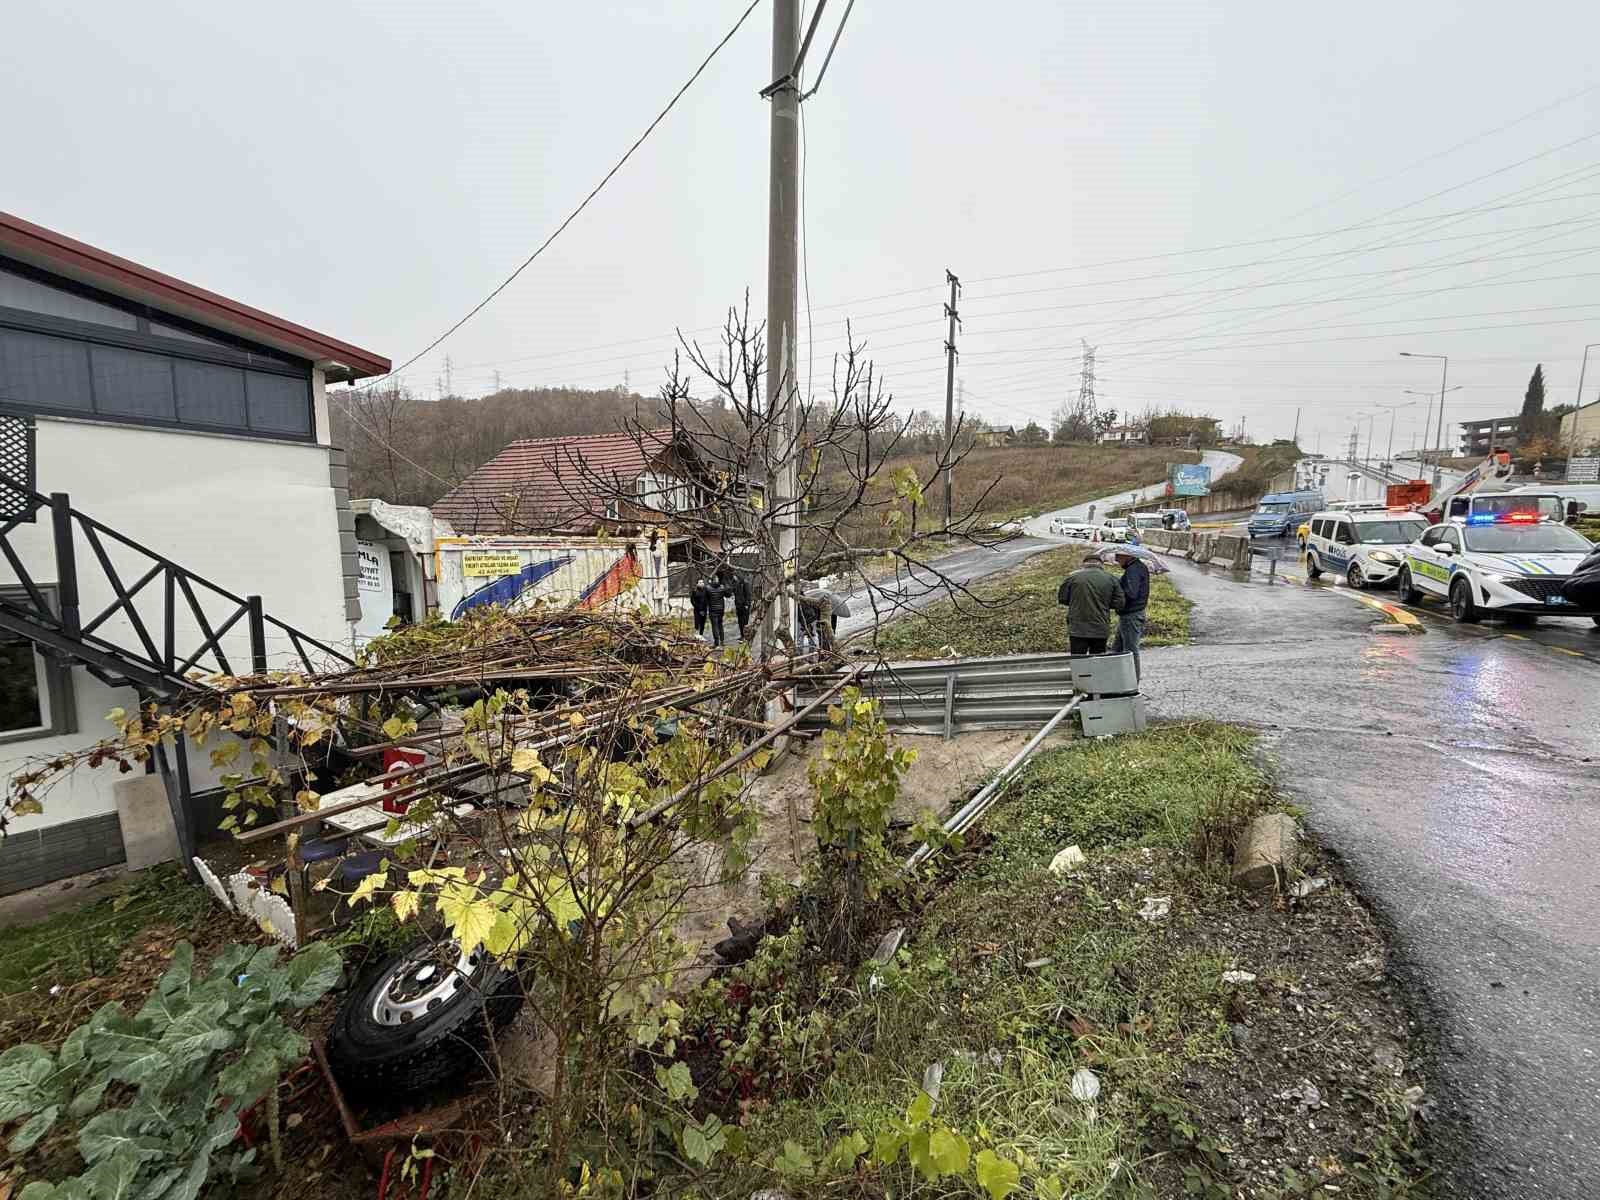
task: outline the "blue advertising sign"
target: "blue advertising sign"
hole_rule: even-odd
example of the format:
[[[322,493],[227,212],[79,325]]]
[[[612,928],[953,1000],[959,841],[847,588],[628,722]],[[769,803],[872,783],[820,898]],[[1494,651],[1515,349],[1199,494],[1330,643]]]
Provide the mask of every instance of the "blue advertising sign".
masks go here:
[[[1170,494],[1176,496],[1204,496],[1209,494],[1210,470],[1209,466],[1194,464],[1172,464],[1169,469]]]

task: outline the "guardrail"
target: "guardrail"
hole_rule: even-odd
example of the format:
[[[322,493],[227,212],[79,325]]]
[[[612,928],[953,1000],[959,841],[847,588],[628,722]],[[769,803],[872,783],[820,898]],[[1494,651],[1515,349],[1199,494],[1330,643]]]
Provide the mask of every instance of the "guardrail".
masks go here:
[[[887,664],[864,671],[856,682],[865,694],[880,701],[883,719],[904,731],[945,735],[983,729],[1036,727],[1046,722],[1074,696],[1070,655],[1062,653],[950,661],[929,661]],[[801,687],[796,701],[803,705],[825,689],[829,676]],[[813,726],[827,725],[826,712],[820,709],[803,722]]]
[[[1105,697],[1083,705],[1086,731],[1120,732],[1143,727],[1143,711],[1130,654],[1074,657],[1064,652],[991,658],[882,664],[862,670],[854,683],[868,696],[879,701],[883,718],[901,732],[950,735],[987,729],[1036,728],[1055,717],[1075,698]],[[797,703],[807,705],[838,683],[839,675],[810,678],[798,688]],[[826,710],[820,706],[801,720],[802,726],[826,726]]]

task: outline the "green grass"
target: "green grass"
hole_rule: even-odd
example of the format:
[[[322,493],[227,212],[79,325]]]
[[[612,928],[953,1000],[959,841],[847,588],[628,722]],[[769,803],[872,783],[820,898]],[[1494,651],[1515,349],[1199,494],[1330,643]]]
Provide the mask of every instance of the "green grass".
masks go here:
[[[1246,732],[1210,725],[1166,728],[1141,736],[1072,746],[1041,756],[1014,792],[983,820],[985,844],[961,854],[956,875],[917,908],[910,948],[838,1019],[832,1068],[812,1085],[753,1109],[745,1131],[751,1150],[706,1189],[706,1194],[731,1197],[777,1184],[766,1165],[791,1141],[817,1161],[839,1137],[860,1130],[869,1140],[916,1097],[929,1064],[945,1064],[936,1115],[967,1138],[1021,1165],[1024,1195],[1039,1195],[1038,1180],[1054,1174],[1070,1197],[1139,1196],[1146,1129],[1157,1111],[1180,1111],[1184,1064],[1225,1064],[1229,1057],[1222,958],[1182,936],[1187,913],[1230,903],[1217,850],[1236,827],[1271,799]],[[925,1196],[982,1194],[971,1173],[931,1185],[914,1174],[903,1158],[891,1168],[859,1167],[853,1178],[818,1176],[804,1194]],[[1057,850],[1074,842],[1087,853],[1090,865],[1062,880],[1045,869]],[[1137,895],[1171,894],[1174,915],[1156,926],[1137,918]],[[1073,1099],[1070,1082],[1081,1067],[1095,1072],[1103,1091],[1093,1107]]]
[[[1081,564],[1084,547],[1069,547],[1038,554],[1019,566],[975,585],[972,592],[986,603],[940,601],[919,613],[904,616],[877,631],[877,645],[887,656],[903,659],[992,656],[1065,650],[1067,646],[1066,614],[1055,598],[1062,579]],[[1184,644],[1189,639],[1189,613],[1193,604],[1179,593],[1168,575],[1153,576],[1144,647]]]
[[[115,893],[33,924],[0,930],[0,995],[17,992],[40,982],[67,982],[103,973],[114,966],[122,950],[142,929],[157,925],[188,926],[200,920],[214,906],[206,889],[187,884],[175,866],[160,866],[130,878],[128,885]]]

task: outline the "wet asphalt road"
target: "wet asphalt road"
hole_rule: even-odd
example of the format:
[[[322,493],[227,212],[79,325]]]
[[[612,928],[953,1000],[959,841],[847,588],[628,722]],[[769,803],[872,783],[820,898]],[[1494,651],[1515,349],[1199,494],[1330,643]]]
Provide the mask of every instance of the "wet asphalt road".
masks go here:
[[[967,585],[988,575],[1011,568],[1035,554],[1063,543],[1058,539],[1043,539],[1019,536],[994,547],[970,547],[935,560],[932,565],[957,584]],[[899,604],[919,609],[949,596],[933,570],[919,570],[898,585]],[[877,618],[873,610],[874,598],[865,591],[857,591],[847,597],[852,616],[839,620],[838,637],[842,639],[872,627]],[[889,601],[880,595],[875,600],[885,620],[891,616]],[[883,587],[890,587],[894,581],[884,581]]]
[[[1285,788],[1320,839],[1343,858],[1359,887],[1393,931],[1397,970],[1417,998],[1436,1061],[1425,1065],[1439,1102],[1444,1197],[1592,1199],[1600,1192],[1600,630],[1588,621],[1545,620],[1537,630],[1509,630],[1495,623],[1469,630],[1429,615],[1422,636],[1372,633],[1382,616],[1336,588],[1234,576],[1173,561],[1174,580],[1195,602],[1195,645],[1146,651],[1145,686],[1154,716],[1209,717],[1263,726]]]

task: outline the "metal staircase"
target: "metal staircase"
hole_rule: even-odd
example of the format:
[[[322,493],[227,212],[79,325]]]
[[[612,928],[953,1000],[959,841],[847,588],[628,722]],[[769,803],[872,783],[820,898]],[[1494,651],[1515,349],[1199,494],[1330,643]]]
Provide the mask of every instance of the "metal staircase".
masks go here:
[[[291,648],[299,666],[310,672],[353,663],[345,653],[265,613],[260,595],[239,596],[72,507],[67,494],[36,492],[33,421],[25,415],[0,412],[0,554],[17,581],[0,592],[0,628],[30,640],[42,654],[64,663],[81,665],[108,686],[135,688],[143,702],[167,706],[209,688],[205,676],[267,671],[269,634]],[[182,864],[191,875],[194,844],[186,738],[154,746],[154,762],[163,779],[177,834]],[[26,566],[30,554],[37,562],[40,537],[30,532],[23,541],[20,531],[39,522],[42,514],[49,523],[53,579]],[[249,662],[231,659],[223,642],[242,622],[247,635]],[[84,613],[80,601],[87,580],[91,593],[114,597],[100,612]]]
[[[344,653],[264,612],[261,596],[239,596],[72,507],[65,493],[41,494],[33,489],[32,426],[26,418],[3,414],[0,423],[0,553],[15,576],[22,595],[0,593],[0,627],[29,639],[48,655],[83,666],[109,686],[132,686],[151,699],[169,699],[206,686],[200,679],[207,675],[266,671],[268,630],[291,646],[300,666],[309,672],[353,661]],[[42,580],[29,570],[12,537],[43,515],[50,521],[54,579]],[[86,614],[80,606],[81,571],[87,566],[115,597],[100,611]],[[249,663],[233,661],[222,642],[242,621],[248,634]],[[54,587],[60,603],[52,606],[44,589]],[[80,544],[90,552],[87,564],[79,554]]]

